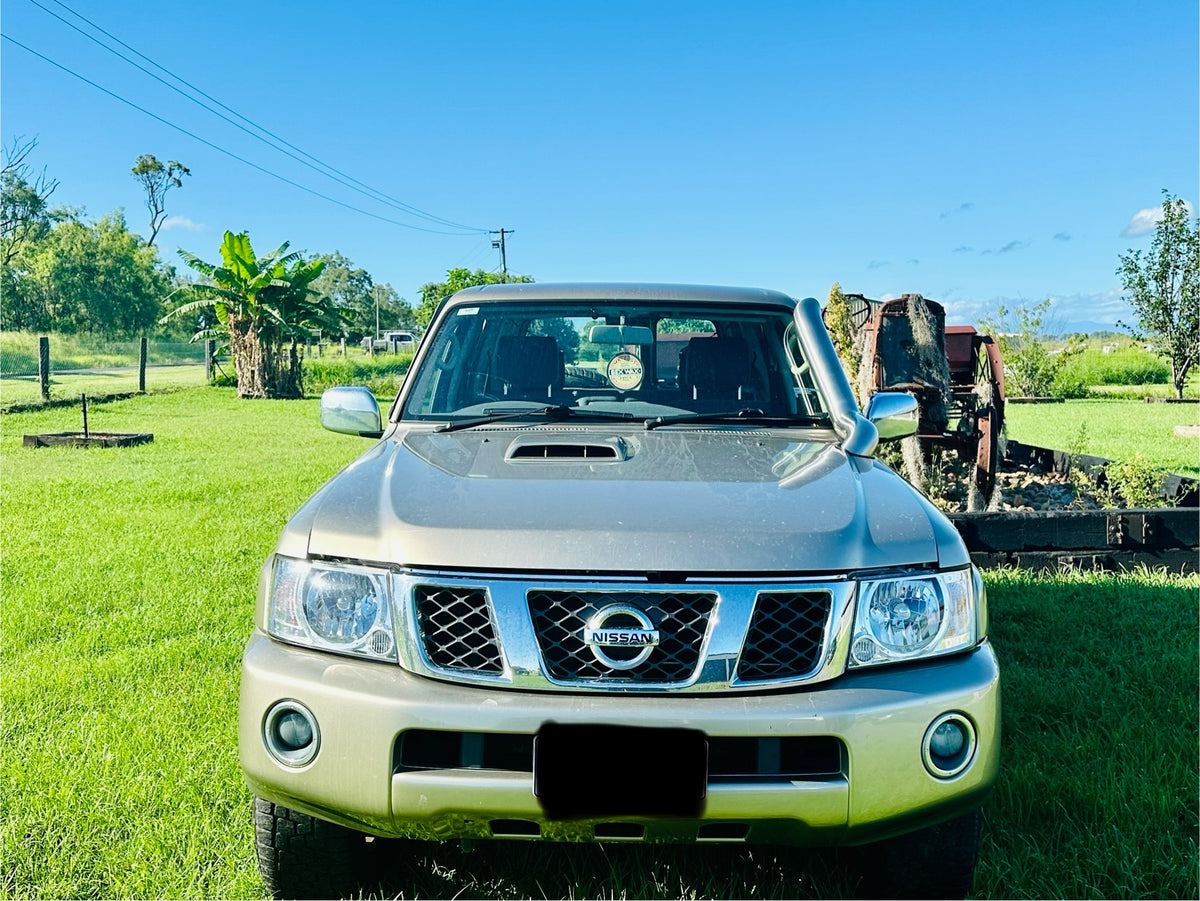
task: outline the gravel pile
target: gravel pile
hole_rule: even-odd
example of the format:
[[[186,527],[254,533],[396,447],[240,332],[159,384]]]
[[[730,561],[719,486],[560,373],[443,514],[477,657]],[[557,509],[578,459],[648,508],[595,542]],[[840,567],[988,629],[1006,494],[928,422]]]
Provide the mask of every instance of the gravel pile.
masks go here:
[[[1093,510],[1103,508],[1104,504],[1092,493],[1078,490],[1067,476],[1055,473],[1046,474],[1027,471],[997,473],[997,488],[1000,493],[1000,503],[993,502],[993,509],[1028,512],[1073,509]]]

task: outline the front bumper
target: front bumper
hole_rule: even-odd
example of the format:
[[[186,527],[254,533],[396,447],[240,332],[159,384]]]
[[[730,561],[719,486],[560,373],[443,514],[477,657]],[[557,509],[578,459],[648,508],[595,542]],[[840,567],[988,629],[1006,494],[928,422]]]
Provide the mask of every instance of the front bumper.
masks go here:
[[[396,666],[354,660],[283,645],[257,632],[248,643],[243,662],[239,730],[240,758],[250,789],[260,797],[378,835],[435,839],[513,837],[575,840],[618,839],[656,841],[731,840],[825,846],[873,841],[952,817],[980,805],[994,782],[999,766],[999,673],[994,653],[987,643],[971,653],[926,663],[856,672],[809,689],[747,695],[645,695],[590,692],[575,694],[500,690],[440,682],[413,675]],[[396,740],[409,729],[530,737],[546,723],[698,728],[713,740],[739,736],[778,739],[818,736],[837,738],[843,749],[840,772],[812,778],[709,783],[703,816],[696,821],[612,816],[601,821],[553,821],[543,815],[528,767],[407,769],[399,765]],[[312,713],[320,728],[320,750],[311,762],[299,768],[283,766],[266,752],[263,735],[264,716],[279,700],[297,700]],[[948,711],[963,714],[974,726],[978,740],[971,765],[953,779],[934,778],[922,762],[922,741],[932,721]],[[626,787],[606,785],[603,772],[579,775],[581,791],[614,791]]]

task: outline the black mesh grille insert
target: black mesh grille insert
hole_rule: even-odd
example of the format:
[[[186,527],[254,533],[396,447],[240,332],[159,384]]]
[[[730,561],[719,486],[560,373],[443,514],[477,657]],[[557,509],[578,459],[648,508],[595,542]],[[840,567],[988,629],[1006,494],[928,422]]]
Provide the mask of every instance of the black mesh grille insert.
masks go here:
[[[737,678],[744,681],[758,681],[801,677],[812,673],[819,665],[825,629],[831,606],[831,595],[827,592],[790,593],[760,593],[757,597],[754,611],[737,669]]]
[[[783,782],[800,779],[819,780],[841,777],[845,771],[845,753],[842,741],[832,736],[793,736],[777,737],[709,736],[709,783]],[[403,731],[398,737],[395,748],[394,772],[462,768],[532,773],[534,735],[515,733],[474,733],[419,729]]]
[[[693,675],[698,665],[700,648],[716,598],[714,594],[696,593],[582,592],[531,590],[527,597],[542,656],[551,678],[564,681],[590,680],[616,684],[684,682]],[[583,630],[588,620],[601,609],[617,604],[631,606],[643,612],[660,634],[659,643],[645,662],[630,670],[615,669],[599,661],[583,640]],[[636,628],[635,623],[609,622],[605,625],[616,628]],[[613,649],[612,656],[630,652],[623,649]]]
[[[417,618],[426,655],[433,665],[442,668],[490,674],[503,673],[503,662],[492,621],[485,591],[477,588],[454,588],[443,586],[416,586],[415,593]]]

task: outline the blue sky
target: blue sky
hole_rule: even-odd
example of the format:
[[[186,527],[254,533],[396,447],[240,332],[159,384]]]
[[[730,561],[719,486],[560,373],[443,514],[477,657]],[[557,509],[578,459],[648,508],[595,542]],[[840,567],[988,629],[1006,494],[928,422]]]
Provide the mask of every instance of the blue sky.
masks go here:
[[[132,57],[72,10],[264,129],[380,193],[472,230],[448,229],[347,188],[271,148],[170,90],[27,0],[5,0],[0,32],[0,131],[6,146],[19,136],[39,140],[32,161],[60,182],[54,201],[84,206],[90,218],[123,207],[131,229],[149,234],[143,196],[129,170],[141,152],[184,162],[193,174],[167,198],[171,219],[158,240],[165,257],[181,246],[213,261],[224,230],[247,230],[260,253],[286,242],[311,253],[338,251],[415,303],[418,287],[456,266],[499,268],[487,229],[508,228],[508,270],[538,279],[695,282],[762,286],[825,299],[832,282],[875,298],[915,291],[946,304],[952,321],[973,322],[997,307],[1054,298],[1053,315],[1061,325],[1111,323],[1125,314],[1115,270],[1120,252],[1149,245],[1145,212],[1160,207],[1163,187],[1194,205],[1200,197],[1198,8],[1195,2],[842,3],[578,2],[245,2],[235,5],[148,4],[116,0],[35,0],[39,5]],[[266,174],[121,102],[15,45],[14,40],[232,155],[362,211],[346,209]],[[455,234],[434,234],[382,221],[367,214]]]

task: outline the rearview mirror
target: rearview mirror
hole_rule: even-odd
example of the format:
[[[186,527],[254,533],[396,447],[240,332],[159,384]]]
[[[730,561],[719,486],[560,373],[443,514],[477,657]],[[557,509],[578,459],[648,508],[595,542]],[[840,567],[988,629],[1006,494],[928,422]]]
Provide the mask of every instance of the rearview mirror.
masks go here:
[[[367,388],[359,386],[344,386],[327,389],[322,395],[320,406],[320,419],[322,426],[331,431],[364,437],[379,438],[383,433],[382,419],[378,403],[373,395]]]
[[[648,346],[653,344],[653,333],[650,328],[643,326],[635,326],[596,324],[590,327],[587,334],[586,340],[592,343],[601,344]]]

